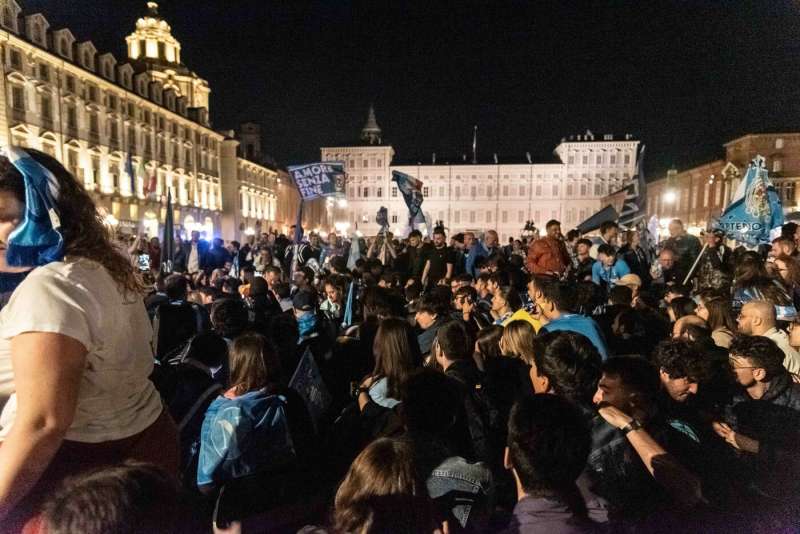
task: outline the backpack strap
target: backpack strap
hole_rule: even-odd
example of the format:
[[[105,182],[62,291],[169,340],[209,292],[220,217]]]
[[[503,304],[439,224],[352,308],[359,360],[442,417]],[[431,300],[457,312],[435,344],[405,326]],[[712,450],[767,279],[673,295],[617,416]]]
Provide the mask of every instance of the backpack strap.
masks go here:
[[[178,432],[181,433],[186,425],[190,422],[200,408],[211,395],[223,390],[222,386],[216,383],[209,386],[199,397],[182,419],[178,425]]]

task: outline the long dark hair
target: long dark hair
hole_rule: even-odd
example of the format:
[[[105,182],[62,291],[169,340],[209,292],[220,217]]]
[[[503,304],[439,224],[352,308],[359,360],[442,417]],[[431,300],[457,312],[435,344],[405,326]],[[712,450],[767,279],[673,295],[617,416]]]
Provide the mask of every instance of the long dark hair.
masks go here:
[[[400,388],[417,362],[421,361],[420,349],[411,327],[407,320],[396,318],[387,318],[380,323],[373,345],[373,351],[375,355],[375,366],[372,374],[377,377],[385,377],[387,381],[387,395],[392,398],[398,399],[400,395]]]
[[[755,289],[763,295],[763,299],[771,302],[776,305],[786,305],[791,304],[791,299],[784,289],[784,285],[774,278],[770,276],[766,269],[765,263],[757,253],[753,251],[746,251],[740,257],[736,266],[734,277],[734,290],[749,289]]]
[[[60,231],[63,237],[65,255],[89,259],[101,265],[106,269],[121,291],[127,295],[142,293],[143,287],[141,279],[129,260],[112,241],[111,232],[104,224],[91,197],[80,183],[54,158],[37,150],[24,149],[32,158],[51,172],[57,178],[60,188],[56,206],[62,225]],[[23,176],[6,157],[0,157],[0,191],[11,192],[23,206],[25,202],[25,189]]]
[[[272,346],[264,336],[259,334],[245,334],[236,338],[230,352],[230,384],[236,388],[236,394],[240,395],[270,386],[277,386],[280,380],[281,372],[281,364],[276,352]]]
[[[713,331],[719,328],[727,328],[730,332],[735,332],[737,328],[736,322],[733,317],[731,299],[725,296],[709,292],[700,293],[700,299],[708,311],[708,316],[707,323],[710,330]]]

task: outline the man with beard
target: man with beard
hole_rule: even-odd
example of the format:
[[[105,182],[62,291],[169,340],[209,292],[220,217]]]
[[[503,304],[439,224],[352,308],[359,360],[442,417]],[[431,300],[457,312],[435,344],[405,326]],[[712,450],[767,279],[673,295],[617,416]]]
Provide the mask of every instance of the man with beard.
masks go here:
[[[443,227],[437,227],[433,233],[433,246],[428,252],[426,256],[425,265],[422,276],[422,285],[425,287],[431,287],[436,285],[442,280],[448,280],[452,277],[454,265],[453,255],[451,249],[446,246],[446,236]]]

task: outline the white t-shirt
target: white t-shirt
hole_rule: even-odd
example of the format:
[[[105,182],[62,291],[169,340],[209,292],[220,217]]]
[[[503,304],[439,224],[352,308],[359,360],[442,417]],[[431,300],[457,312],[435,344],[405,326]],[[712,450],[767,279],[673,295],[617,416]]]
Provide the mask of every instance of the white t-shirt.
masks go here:
[[[119,290],[116,283],[101,265],[86,259],[68,258],[63,262],[55,262],[36,269],[16,288],[9,302],[0,312],[0,406],[4,404],[0,418],[0,442],[7,435],[15,418],[17,405],[14,387],[10,348],[12,338],[20,333],[33,332],[59,333],[77,340],[87,349],[86,366],[80,385],[74,421],[64,437],[68,440],[95,443],[126,438],[143,431],[158,418],[163,409],[159,394],[148,378],[153,368],[153,358],[150,344],[152,329],[142,300],[133,296],[125,297]]]

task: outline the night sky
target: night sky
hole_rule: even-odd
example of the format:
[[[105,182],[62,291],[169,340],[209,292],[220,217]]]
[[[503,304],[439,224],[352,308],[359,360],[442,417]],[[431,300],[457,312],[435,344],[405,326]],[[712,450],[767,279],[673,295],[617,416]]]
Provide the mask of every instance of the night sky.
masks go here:
[[[163,0],[159,9],[182,45],[183,62],[208,80],[212,89],[211,112],[214,128],[232,128],[244,120],[262,122],[266,150],[283,164],[318,159],[319,147],[354,142],[364,122],[369,104],[374,101],[384,140],[393,144],[399,160],[428,162],[435,151],[438,162],[458,160],[471,147],[473,123],[479,125],[478,157],[489,160],[496,151],[502,161],[523,161],[527,150],[539,161],[552,161],[552,150],[561,137],[591,129],[596,135],[632,133],[648,145],[647,170],[651,177],[673,165],[680,169],[723,156],[722,143],[748,132],[800,131],[800,1],[673,0],[537,1],[524,2],[364,1]],[[146,11],[144,0],[21,0],[25,12],[43,11],[54,28],[69,26],[80,40],[91,39],[99,50],[125,57],[124,38]]]

